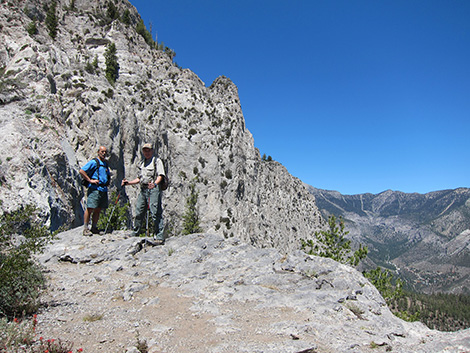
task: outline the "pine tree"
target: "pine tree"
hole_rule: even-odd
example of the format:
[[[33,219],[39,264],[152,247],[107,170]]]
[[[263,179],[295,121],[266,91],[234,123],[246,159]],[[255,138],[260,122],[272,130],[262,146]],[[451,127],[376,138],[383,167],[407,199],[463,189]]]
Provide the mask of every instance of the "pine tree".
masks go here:
[[[121,22],[127,25],[130,25],[131,22],[130,13],[129,9],[126,9],[121,17]]]
[[[105,75],[108,80],[111,84],[114,84],[117,79],[119,75],[119,69],[120,67],[117,61],[117,57],[116,54],[117,50],[115,44],[113,43],[109,43],[104,55],[105,57],[105,65],[106,63]]]
[[[51,3],[46,15],[46,19],[45,20],[46,26],[49,32],[50,38],[55,39],[57,35],[58,31],[58,20],[56,14],[56,10],[57,4],[55,0],[53,0]]]
[[[185,235],[201,232],[202,231],[199,225],[199,217],[197,209],[197,201],[198,195],[194,183],[190,185],[190,194],[186,201],[186,211],[183,217],[183,229],[182,233]]]
[[[325,231],[314,232],[317,242],[314,242],[311,238],[307,241],[301,240],[303,249],[310,248],[307,252],[308,254],[331,258],[342,263],[348,263],[353,266],[357,266],[360,260],[364,259],[368,253],[368,248],[360,245],[358,250],[352,253],[351,242],[344,237],[350,232],[345,230],[344,222],[340,216],[339,223],[337,226],[335,216],[331,215],[328,220],[329,229]]]
[[[107,7],[107,15],[108,19],[112,21],[118,18],[119,18],[119,13],[117,8],[112,1],[109,1],[106,3]]]

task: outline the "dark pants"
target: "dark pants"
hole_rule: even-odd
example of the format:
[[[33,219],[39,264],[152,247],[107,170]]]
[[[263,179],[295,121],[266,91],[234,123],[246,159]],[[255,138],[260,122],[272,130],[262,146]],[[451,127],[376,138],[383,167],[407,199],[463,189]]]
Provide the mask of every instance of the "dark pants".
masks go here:
[[[134,235],[139,235],[142,230],[142,226],[147,226],[142,224],[146,219],[147,210],[150,203],[150,211],[152,218],[154,226],[153,232],[157,240],[164,240],[164,222],[162,214],[162,204],[161,200],[162,196],[162,193],[159,186],[152,189],[142,188],[137,200],[135,211]]]

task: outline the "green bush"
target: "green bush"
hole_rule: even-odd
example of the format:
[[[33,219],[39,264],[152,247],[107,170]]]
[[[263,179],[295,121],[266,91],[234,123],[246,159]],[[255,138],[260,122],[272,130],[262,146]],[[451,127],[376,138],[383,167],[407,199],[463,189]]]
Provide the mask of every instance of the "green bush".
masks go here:
[[[94,74],[95,73],[95,69],[93,65],[91,64],[93,63],[87,62],[84,67],[85,71],[91,74]]]
[[[120,67],[117,60],[117,56],[116,55],[117,51],[116,47],[114,43],[113,43],[108,44],[108,45],[104,55],[105,57],[105,65],[106,63],[105,75],[108,80],[113,85],[119,76],[119,71]]]
[[[29,205],[12,212],[5,212],[0,218],[0,316],[11,318],[35,312],[39,304],[38,298],[45,282],[45,278],[39,268],[32,259],[33,254],[42,252],[45,246],[54,236],[42,225],[37,217],[37,211],[33,206]]]
[[[107,11],[106,16],[107,14],[108,19],[112,21],[119,18],[119,13],[117,8],[112,1],[107,1],[106,5],[107,7]]]
[[[136,27],[136,32],[142,36],[147,44],[152,47],[154,46],[154,41],[151,34],[147,29],[142,19],[138,22],[138,23]]]
[[[31,320],[20,320],[16,319],[9,321],[4,318],[0,320],[0,352],[11,353],[15,352],[16,353],[40,353],[44,352],[55,353],[73,353],[72,348],[74,343],[72,343],[58,339],[45,339],[36,335],[37,321],[36,315],[35,314]],[[78,353],[83,352],[82,347],[74,351]]]
[[[129,9],[126,9],[121,17],[121,22],[127,25],[130,25],[131,22],[130,13]]]
[[[52,0],[52,1],[47,12],[45,21],[49,34],[52,39],[55,39],[57,35],[58,31],[58,21],[56,13],[56,9],[57,5],[56,0]]]
[[[198,233],[202,231],[199,225],[199,217],[197,209],[197,202],[198,194],[195,189],[195,185],[193,182],[190,186],[190,194],[186,200],[186,211],[183,217],[183,234],[186,235],[196,233]]]
[[[110,198],[110,207],[105,210],[101,216],[98,222],[98,228],[105,230],[123,230],[127,229],[129,216],[129,209],[130,205],[129,202],[123,203],[120,199],[119,194],[115,191],[113,191]],[[107,223],[109,218],[109,224]]]
[[[38,32],[37,28],[36,23],[34,20],[32,23],[31,21],[27,27],[27,31],[31,36],[37,34]]]
[[[0,314],[9,318],[17,317],[26,314],[30,314],[35,312],[39,305],[39,294],[45,283],[45,279],[42,273],[35,263],[22,254],[14,257],[0,254],[0,261],[1,265],[0,274]]]
[[[93,74],[97,73],[99,67],[98,64],[98,60],[96,56],[92,62],[87,61],[84,68],[87,73]]]
[[[376,269],[368,271],[363,272],[364,277],[368,278],[369,280],[378,290],[389,306],[393,302],[403,296],[403,282],[399,279],[394,282],[393,280],[393,276],[389,270],[378,267]]]
[[[307,240],[301,239],[302,248],[309,254],[323,257],[327,257],[344,264],[349,264],[356,267],[360,261],[366,257],[368,253],[368,249],[360,244],[359,249],[353,252],[351,248],[351,241],[344,237],[350,232],[345,230],[344,222],[340,216],[339,223],[337,226],[335,216],[331,215],[328,220],[329,228],[327,231],[320,231],[315,232],[316,242],[311,239]]]

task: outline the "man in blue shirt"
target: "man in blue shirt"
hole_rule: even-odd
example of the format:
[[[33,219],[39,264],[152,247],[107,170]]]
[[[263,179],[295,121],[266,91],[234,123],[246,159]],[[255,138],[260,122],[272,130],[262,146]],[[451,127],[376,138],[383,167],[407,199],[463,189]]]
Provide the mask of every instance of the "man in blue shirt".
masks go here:
[[[87,201],[87,207],[84,214],[84,226],[83,235],[90,236],[93,234],[100,234],[97,225],[101,209],[104,209],[108,207],[108,187],[110,180],[110,174],[108,166],[106,162],[107,150],[105,146],[100,146],[98,152],[98,157],[90,161],[78,171],[84,179],[88,182]],[[91,231],[88,227],[90,216],[92,220],[92,224]]]

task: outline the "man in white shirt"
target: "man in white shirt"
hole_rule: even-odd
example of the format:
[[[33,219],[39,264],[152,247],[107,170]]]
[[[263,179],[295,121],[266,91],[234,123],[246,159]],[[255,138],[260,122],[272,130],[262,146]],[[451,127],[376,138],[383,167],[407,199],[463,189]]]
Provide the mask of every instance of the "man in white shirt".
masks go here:
[[[154,228],[154,237],[157,245],[164,245],[164,222],[162,214],[162,204],[161,206],[162,195],[161,184],[165,175],[165,172],[162,160],[154,155],[154,150],[151,144],[147,143],[143,145],[142,151],[144,156],[144,160],[140,167],[140,172],[137,178],[130,182],[123,178],[122,185],[131,185],[140,184],[141,191],[138,197],[135,212],[135,219],[133,236],[137,236],[141,235],[143,223],[147,209],[149,208],[153,220]]]

